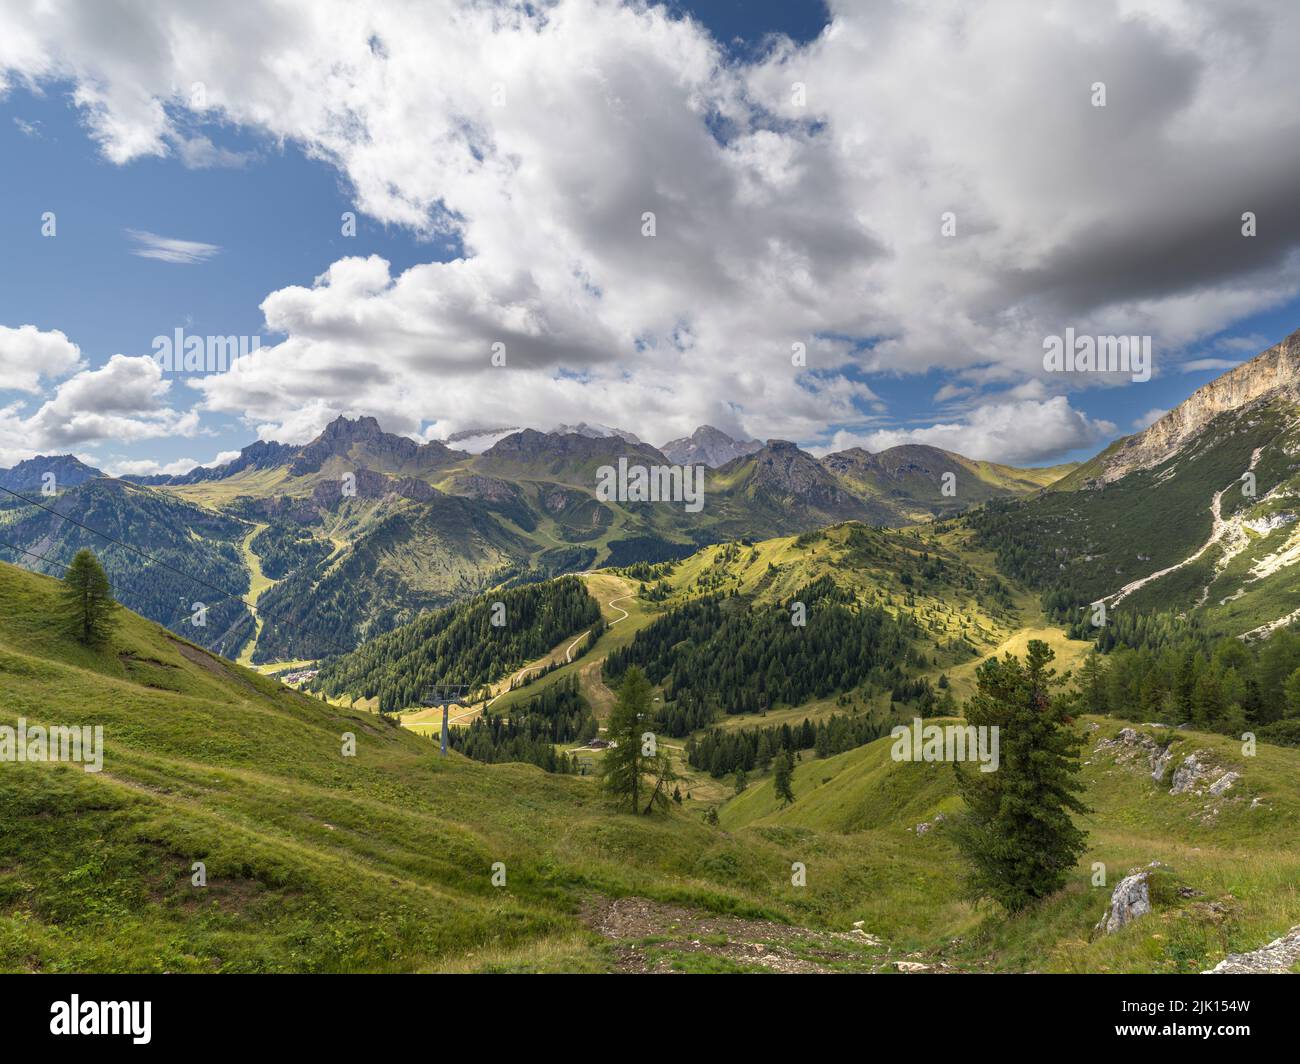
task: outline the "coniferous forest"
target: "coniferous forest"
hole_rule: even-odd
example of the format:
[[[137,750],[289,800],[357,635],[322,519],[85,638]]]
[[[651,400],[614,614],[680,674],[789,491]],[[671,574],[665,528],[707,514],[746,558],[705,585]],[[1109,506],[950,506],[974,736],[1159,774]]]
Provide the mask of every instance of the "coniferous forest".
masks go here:
[[[459,683],[473,688],[505,674],[509,669],[544,654],[564,638],[600,622],[600,608],[577,577],[566,577],[552,582],[527,585],[487,595],[425,615],[410,624],[379,637],[353,653],[325,664],[315,679],[314,688],[331,696],[349,695],[358,698],[378,698],[381,711],[389,712],[422,704],[423,693],[430,684]]]
[[[923,661],[910,644],[917,632],[910,621],[897,619],[882,608],[856,605],[852,594],[825,577],[798,590],[789,605],[759,609],[742,596],[709,596],[677,607],[642,630],[628,646],[611,652],[605,662],[605,676],[613,683],[630,664],[641,666],[652,683],[663,686],[665,701],[682,705],[692,721],[713,719],[700,714],[753,712],[867,686],[876,691],[902,684]],[[790,606],[800,603],[806,609],[805,624],[794,623]]]

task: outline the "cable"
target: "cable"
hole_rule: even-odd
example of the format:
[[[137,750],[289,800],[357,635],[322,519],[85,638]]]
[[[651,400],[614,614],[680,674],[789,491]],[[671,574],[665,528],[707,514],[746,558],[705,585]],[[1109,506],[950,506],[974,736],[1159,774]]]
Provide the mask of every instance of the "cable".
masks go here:
[[[290,627],[306,632],[303,626],[262,609],[237,594],[222,588],[153,556],[142,550],[60,512],[45,504],[28,498],[1,484],[0,490],[29,505],[34,506],[125,549],[184,578],[191,580],[223,596],[240,602],[251,611],[273,619]],[[347,654],[356,648],[345,648],[328,638],[315,633],[308,633],[313,638],[334,647],[339,653]],[[112,480],[129,485],[139,490],[146,490],[143,486],[105,476],[91,479]],[[21,548],[10,547],[25,554],[47,560]],[[66,569],[67,564],[55,562]]]
[[[70,570],[70,566],[55,559],[48,558],[44,555],[39,555],[25,549],[0,540],[0,546],[4,547],[13,551],[28,555],[41,561],[60,566],[66,570]]]

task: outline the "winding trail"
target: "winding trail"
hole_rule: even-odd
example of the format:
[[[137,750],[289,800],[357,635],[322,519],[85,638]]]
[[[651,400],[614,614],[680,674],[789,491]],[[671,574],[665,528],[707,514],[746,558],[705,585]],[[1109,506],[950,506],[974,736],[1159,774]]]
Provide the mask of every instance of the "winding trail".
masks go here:
[[[1178,563],[1126,584],[1116,592],[1097,600],[1111,606],[1117,605],[1130,595],[1153,581],[1177,571],[1193,563],[1203,556],[1210,548],[1218,543],[1233,524],[1222,517],[1222,497],[1229,490],[1242,482],[1239,478],[1214,494],[1211,504],[1212,530],[1208,539],[1198,550]],[[1256,448],[1252,453],[1248,470],[1253,471],[1261,455],[1263,448]]]
[[[545,669],[553,665],[555,661],[547,661],[523,667],[512,675],[504,688],[484,704],[483,709],[488,708],[500,698],[514,689],[516,683],[528,674]],[[615,604],[634,596],[630,593],[607,600],[604,605],[620,612],[622,616],[610,622],[608,628],[626,619],[630,613]],[[565,664],[572,663],[574,648],[590,633],[590,628],[579,634],[565,649]],[[472,712],[478,712],[477,708]],[[462,714],[465,716],[473,714]]]

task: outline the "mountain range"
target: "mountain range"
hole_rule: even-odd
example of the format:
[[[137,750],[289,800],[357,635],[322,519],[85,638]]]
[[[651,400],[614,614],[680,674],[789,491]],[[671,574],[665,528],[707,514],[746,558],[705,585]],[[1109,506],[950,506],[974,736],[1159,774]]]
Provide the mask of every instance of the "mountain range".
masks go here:
[[[346,650],[431,610],[486,590],[595,568],[680,559],[708,544],[803,533],[848,520],[885,528],[960,518],[978,546],[994,551],[1003,571],[1044,595],[1054,619],[1073,625],[1094,602],[1111,609],[1194,611],[1212,630],[1260,636],[1300,615],[1300,590],[1290,578],[1300,553],[1300,333],[1206,385],[1143,431],[1117,441],[1085,464],[1023,470],[916,444],[873,453],[854,447],[818,458],[787,440],[738,440],[708,425],[659,449],[615,428],[584,423],[545,433],[531,428],[479,432],[500,437],[475,455],[438,440],[419,441],[386,432],[375,418],[338,418],[304,446],[257,440],[226,464],[180,475],[108,478],[69,455],[30,459],[0,474],[9,493],[0,503],[1,557],[40,568],[30,553],[65,562],[82,545],[99,550],[123,602],[204,645],[253,663],[312,659]],[[630,466],[705,465],[705,505],[700,514],[677,505],[599,498],[598,471],[621,461]],[[96,536],[93,528],[127,544],[149,544],[142,554]],[[189,622],[197,602],[208,607],[202,631]]]
[[[101,552],[122,602],[210,648],[250,662],[309,659],[355,646],[422,613],[485,589],[606,565],[619,566],[685,556],[707,543],[803,532],[846,519],[891,527],[955,513],[982,500],[1034,491],[1072,468],[1017,470],[922,446],[899,447],[874,455],[858,449],[816,458],[789,441],[736,440],[710,425],[658,449],[621,430],[582,424],[547,433],[528,428],[506,432],[478,454],[386,432],[375,418],[339,418],[304,446],[257,440],[220,467],[199,467],[185,474],[108,478],[68,455],[33,459],[0,474],[21,495],[39,491],[43,473],[54,472],[57,492],[42,509],[10,496],[0,504],[9,561],[32,562],[26,551],[64,562],[83,545]],[[598,498],[598,471],[622,461],[634,466],[705,465],[704,512],[688,513],[683,506]],[[199,602],[208,608],[200,631],[189,620]],[[120,544],[148,544],[147,559]],[[110,544],[88,529],[107,532],[119,542]],[[186,572],[201,574],[201,582],[186,586]],[[267,626],[253,614],[278,621]]]

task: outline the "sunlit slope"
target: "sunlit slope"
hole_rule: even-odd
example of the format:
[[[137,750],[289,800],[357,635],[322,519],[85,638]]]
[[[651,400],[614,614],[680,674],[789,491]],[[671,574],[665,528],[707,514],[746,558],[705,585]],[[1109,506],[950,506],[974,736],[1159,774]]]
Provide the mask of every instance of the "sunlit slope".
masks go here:
[[[957,900],[960,860],[943,820],[961,812],[951,764],[894,762],[890,737],[821,761],[806,751],[793,776],[794,804],[780,806],[770,778],[753,785],[721,808],[720,823],[729,831],[810,833],[820,839],[846,834],[865,844],[862,877],[879,888],[864,900],[867,928],[890,932],[911,920],[926,926],[934,909],[945,914],[932,932],[963,938],[960,946],[927,951],[957,968],[1071,971],[1201,971],[1231,952],[1256,949],[1300,922],[1300,750],[1260,744],[1253,756],[1244,756],[1242,744],[1219,735],[1139,726],[1104,718],[1083,718],[1085,801],[1092,811],[1078,819],[1089,834],[1089,845],[1064,890],[1035,911],[1010,921],[992,913],[987,920]],[[1169,866],[1156,884],[1155,913],[1108,937],[1094,932],[1114,885],[1130,870],[1154,861]],[[1145,752],[1097,745],[1115,738],[1126,725],[1162,744],[1173,741],[1173,756],[1160,783],[1152,779]],[[1191,752],[1213,767],[1188,793],[1169,794],[1173,772]],[[1241,777],[1219,797],[1207,789],[1221,772],[1236,771]],[[1092,886],[1097,862],[1106,865],[1106,886]]]
[[[435,745],[402,729],[307,698],[182,642],[152,623],[126,613],[112,646],[96,653],[69,643],[53,622],[55,582],[0,565],[0,723],[102,725],[105,733],[104,771],[91,774],[72,764],[0,763],[0,969],[23,971],[255,971],[416,970],[446,966],[599,969],[606,963],[599,939],[578,917],[584,895],[634,893],[722,910],[819,918],[843,909],[841,890],[800,899],[789,895],[786,847],[760,837],[738,839],[674,808],[667,817],[614,816],[589,780],[549,775],[531,767],[438,759]],[[191,886],[195,861],[206,864],[207,887]],[[841,842],[832,848],[846,869],[853,846]],[[342,757],[345,732],[356,738],[356,757]],[[496,862],[505,865],[506,886],[491,885]]]

